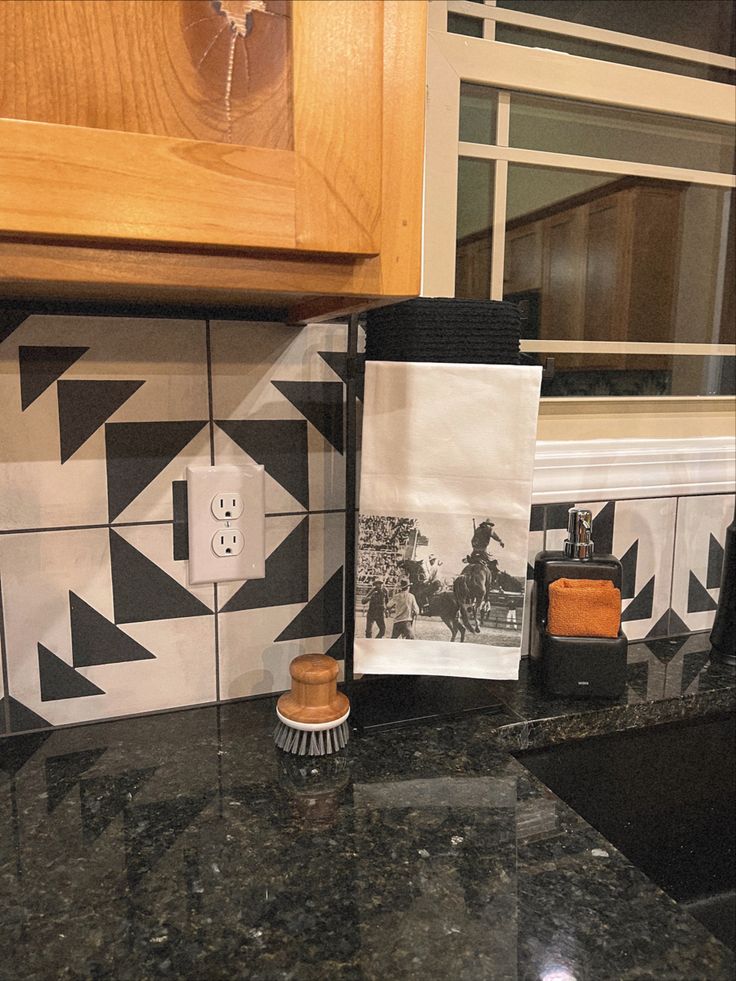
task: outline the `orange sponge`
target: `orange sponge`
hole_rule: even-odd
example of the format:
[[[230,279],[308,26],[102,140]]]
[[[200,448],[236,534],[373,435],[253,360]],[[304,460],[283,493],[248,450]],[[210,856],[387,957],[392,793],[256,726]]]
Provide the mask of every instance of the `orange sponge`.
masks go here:
[[[621,619],[621,593],[610,580],[562,579],[550,583],[549,591],[548,633],[558,636],[603,637],[616,638],[619,632]]]

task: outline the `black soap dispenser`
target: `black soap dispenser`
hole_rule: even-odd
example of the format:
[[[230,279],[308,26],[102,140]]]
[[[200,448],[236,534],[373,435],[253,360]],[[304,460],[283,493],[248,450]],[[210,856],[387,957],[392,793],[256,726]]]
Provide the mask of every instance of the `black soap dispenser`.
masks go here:
[[[568,513],[568,534],[562,550],[539,552],[535,559],[530,638],[530,652],[532,672],[550,694],[562,697],[588,698],[592,697],[611,698],[619,697],[625,689],[627,654],[627,638],[620,629],[617,637],[571,636],[552,635],[548,631],[549,587],[556,580],[609,580],[620,591],[622,582],[622,569],[620,561],[612,555],[595,555],[592,533],[592,516],[589,509],[572,507]]]

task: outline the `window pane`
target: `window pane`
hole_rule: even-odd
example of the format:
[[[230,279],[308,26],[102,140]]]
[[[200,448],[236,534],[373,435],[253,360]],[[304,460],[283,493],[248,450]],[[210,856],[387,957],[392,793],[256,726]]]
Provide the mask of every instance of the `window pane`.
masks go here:
[[[497,22],[495,37],[497,41],[524,46],[550,49],[593,59],[686,76],[701,78],[726,84],[733,84],[736,80],[736,72],[731,70],[629,49],[616,47],[598,42],[507,25]]]
[[[456,274],[456,288],[455,293],[456,297],[487,299],[490,293],[491,247],[491,233],[495,164],[490,161],[460,158],[458,176]]]
[[[733,170],[736,144],[736,128],[726,125],[648,112],[608,107],[570,100],[514,93],[511,97],[510,128],[509,141],[511,146],[588,156],[649,163],[730,174]],[[476,95],[473,103],[478,104],[480,100]]]
[[[504,298],[524,303],[528,314],[524,337],[565,340],[713,343],[734,343],[734,217],[731,191],[683,183],[512,165],[508,172],[507,218],[504,275]],[[471,266],[474,246],[467,240],[458,242],[458,256]]]
[[[481,19],[454,13],[448,12],[447,28],[448,32],[463,35],[481,38],[483,37],[483,20]]]
[[[582,24],[728,55],[734,54],[734,5],[730,0],[625,0],[513,0],[497,0],[498,7]]]
[[[461,141],[483,144],[496,144],[497,90],[488,86],[462,82],[460,90],[460,113],[459,136]]]
[[[543,397],[660,397],[667,396],[736,395],[736,357],[673,355],[557,354],[553,356],[555,369],[552,379],[543,380],[541,393]],[[527,363],[544,363],[545,354],[523,355]]]

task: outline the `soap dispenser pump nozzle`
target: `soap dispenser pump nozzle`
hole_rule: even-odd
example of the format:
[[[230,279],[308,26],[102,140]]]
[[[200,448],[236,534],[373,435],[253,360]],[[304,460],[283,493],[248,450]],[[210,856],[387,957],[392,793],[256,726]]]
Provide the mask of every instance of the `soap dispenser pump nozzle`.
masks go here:
[[[591,537],[592,514],[589,509],[572,507],[568,512],[568,536],[564,544],[564,554],[566,558],[583,559],[593,558],[594,550],[594,544]]]

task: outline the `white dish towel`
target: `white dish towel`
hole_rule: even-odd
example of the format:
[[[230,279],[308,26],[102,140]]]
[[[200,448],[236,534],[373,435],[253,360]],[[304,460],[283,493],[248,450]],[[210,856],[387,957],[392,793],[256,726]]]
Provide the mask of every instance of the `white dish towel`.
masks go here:
[[[419,363],[367,362],[366,367],[359,506],[359,533],[354,673],[437,675],[494,679],[517,679],[519,668],[534,455],[541,375],[539,367]],[[465,614],[475,614],[480,633],[467,629],[464,642],[450,640],[454,622],[464,623],[457,601],[468,581],[462,574],[474,534],[487,518],[493,523],[486,551],[491,560],[485,592]],[[419,562],[422,576],[434,581],[429,596],[416,595],[423,603],[419,615],[400,582],[415,579]],[[385,636],[378,636],[383,618]],[[387,597],[384,615],[378,612]]]

